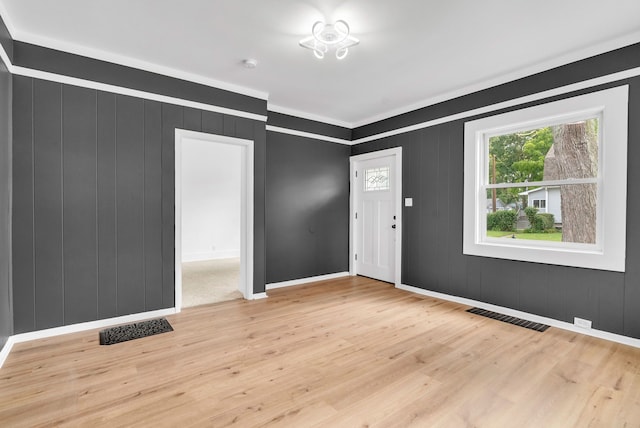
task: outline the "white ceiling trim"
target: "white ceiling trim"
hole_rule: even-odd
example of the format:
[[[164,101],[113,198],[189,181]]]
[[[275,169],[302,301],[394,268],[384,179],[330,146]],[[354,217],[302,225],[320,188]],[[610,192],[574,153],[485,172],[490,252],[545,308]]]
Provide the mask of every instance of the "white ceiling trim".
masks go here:
[[[422,108],[528,76],[576,61],[636,43],[640,42],[640,30],[627,35],[571,52],[547,61],[468,86],[398,108],[394,109],[354,122],[350,122],[315,114],[309,113],[279,105],[268,105],[269,110],[352,129]],[[202,84],[208,86],[258,98],[268,100],[269,92],[262,91],[212,79],[199,75],[138,60],[133,58],[110,53],[35,35],[16,28],[4,5],[0,2],[0,13],[12,37],[17,40],[88,57],[100,60],[104,60],[122,65]]]
[[[150,100],[193,108],[239,117],[265,122],[268,116],[211,105],[143,91],[76,78],[13,65],[10,61],[5,49],[0,45],[0,57],[11,74],[34,78],[81,87],[140,98]]]
[[[0,3],[0,15],[6,26],[12,38],[14,38],[14,36],[17,32],[17,31],[11,19],[8,15],[7,11],[3,3]]]
[[[215,88],[233,92],[264,100],[268,100],[269,94],[266,92],[224,82],[202,76],[171,68],[166,67],[125,56],[109,53],[99,50],[85,47],[74,44],[32,35],[24,35],[21,34],[13,40],[19,41],[94,59],[113,63],[141,70],[196,83]]]
[[[453,91],[449,92],[415,103],[377,115],[369,117],[351,124],[352,129],[363,126],[399,115],[423,108],[486,89],[507,83],[542,72],[614,50],[640,42],[640,31],[639,31],[580,50],[528,67],[488,80]]]
[[[352,141],[352,145],[364,143],[421,129],[494,111],[564,94],[626,79],[640,76],[640,67],[576,83],[530,95],[482,107],[428,121],[357,139]]]
[[[281,133],[319,140],[335,143],[346,145],[352,145],[352,141],[318,134],[312,133],[280,127],[275,126],[271,125],[267,125],[266,130],[268,131]]]
[[[100,50],[49,38],[42,37],[26,32],[17,30],[13,24],[2,3],[0,3],[0,14],[12,38],[15,40],[90,58],[105,61],[162,75],[201,84],[218,89],[226,90],[264,100],[268,100],[269,94],[266,92],[242,86],[220,81],[199,75],[171,68],[121,55],[110,53]]]

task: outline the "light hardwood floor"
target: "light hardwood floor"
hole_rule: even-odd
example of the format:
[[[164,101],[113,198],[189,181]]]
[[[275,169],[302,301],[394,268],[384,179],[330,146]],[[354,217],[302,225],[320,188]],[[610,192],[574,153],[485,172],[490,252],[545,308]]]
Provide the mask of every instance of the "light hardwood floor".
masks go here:
[[[254,301],[237,300],[189,309],[168,318],[176,331],[110,346],[99,346],[97,330],[15,345],[0,373],[0,427],[40,426],[179,427],[199,426],[374,427],[607,427],[640,426],[640,349],[552,328],[543,334],[464,312],[466,307],[397,290],[385,283],[357,277],[269,291],[269,299]]]

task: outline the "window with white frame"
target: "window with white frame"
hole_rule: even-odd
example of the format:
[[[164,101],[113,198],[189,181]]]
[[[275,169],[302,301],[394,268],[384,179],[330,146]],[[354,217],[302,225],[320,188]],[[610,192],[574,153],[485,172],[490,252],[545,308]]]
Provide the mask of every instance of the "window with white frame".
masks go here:
[[[535,199],[534,201],[533,199],[533,207],[539,209],[546,209],[546,200],[542,199],[542,200]],[[591,205],[594,206],[596,205]]]
[[[625,264],[627,135],[628,107],[628,85],[614,88],[471,121],[465,124],[465,149],[464,153],[465,177],[463,249],[464,254],[624,272]]]

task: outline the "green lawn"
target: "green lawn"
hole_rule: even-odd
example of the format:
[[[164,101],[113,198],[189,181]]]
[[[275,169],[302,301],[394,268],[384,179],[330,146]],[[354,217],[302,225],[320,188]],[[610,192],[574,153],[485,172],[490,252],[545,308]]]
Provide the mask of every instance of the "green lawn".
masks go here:
[[[487,231],[487,237],[494,237],[498,238],[503,237],[508,237],[515,236],[515,239],[541,240],[560,242],[562,241],[562,232],[550,233],[522,233],[522,231],[512,232],[491,231]]]

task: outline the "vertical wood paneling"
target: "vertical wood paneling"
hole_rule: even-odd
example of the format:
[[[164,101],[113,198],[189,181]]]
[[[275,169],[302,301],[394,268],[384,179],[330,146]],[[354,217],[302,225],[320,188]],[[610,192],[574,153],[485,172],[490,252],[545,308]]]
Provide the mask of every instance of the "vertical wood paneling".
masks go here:
[[[163,308],[162,299],[162,158],[162,113],[161,104],[153,101],[145,101],[144,163],[144,245],[145,267],[145,297],[146,305],[145,310],[153,310]]]
[[[203,111],[191,108],[185,107],[183,109],[183,128],[189,130],[199,132],[202,130],[202,112]]]
[[[450,188],[449,171],[451,163],[450,154],[450,145],[447,135],[447,130],[444,126],[438,128],[437,188],[436,197],[434,198],[437,205],[437,229],[435,235],[438,248],[435,259],[437,267],[435,271],[439,290],[443,291],[447,289],[450,282],[448,275],[449,271],[445,267],[449,265],[451,242],[454,238],[449,235],[449,222],[459,220],[455,214],[449,211]]]
[[[96,91],[73,86],[65,85],[63,89],[63,171],[63,243],[65,324],[76,323],[97,319],[97,219],[96,192],[97,180],[96,176],[97,154],[96,142],[97,120]]]
[[[234,137],[249,140],[254,140],[254,121],[246,118],[235,118],[235,124],[236,122],[235,128]]]
[[[640,210],[640,170],[637,166],[640,159],[640,111],[640,77],[633,79],[629,89],[629,118],[628,125],[629,129],[627,183],[628,181],[627,196],[627,235],[626,240],[627,244],[624,298],[624,334],[640,338],[640,288],[640,241],[640,225],[637,221],[637,214]],[[616,307],[610,310],[615,311]]]
[[[12,257],[13,295],[14,333],[21,333],[33,330],[35,326],[35,309],[34,230],[33,141],[33,84],[32,79],[20,76],[13,76],[13,92],[14,96],[13,111],[13,178],[12,207],[14,215],[12,217]]]
[[[518,277],[517,273],[518,271],[519,263],[501,259],[487,259],[482,265],[481,290],[481,300],[487,302],[498,305],[508,307],[518,306],[518,296],[519,290],[516,282]]]
[[[438,221],[438,196],[441,191],[438,181],[439,135],[437,128],[428,128],[421,131],[422,139],[418,180],[420,184],[418,191],[418,202],[422,215],[419,220],[419,242],[420,248],[419,275],[421,283],[427,282],[432,289],[439,290],[437,272],[441,268],[437,263],[439,249],[437,239],[437,233],[440,225]]]
[[[348,203],[349,147],[315,140],[277,133],[269,133],[267,158],[268,166],[266,181],[266,238],[268,246],[266,254],[267,272],[267,283],[276,282],[339,272],[348,270],[348,235],[349,220]]]
[[[236,122],[237,118],[232,116],[226,115],[224,115],[223,120],[223,135],[228,136],[232,136],[230,137],[236,136]]]
[[[62,121],[61,102],[62,85],[46,81],[34,80],[34,199],[35,229],[35,308],[37,329],[43,329],[64,324],[64,310],[63,245],[62,168],[63,162],[61,126]]]
[[[175,251],[173,243],[175,242],[174,230],[175,218],[175,128],[183,129],[183,107],[167,104],[162,104],[162,228],[162,258],[163,262],[162,283],[162,307],[174,307],[175,295]]]
[[[519,263],[514,282],[519,291],[519,296],[518,298],[519,304],[523,311],[550,317],[551,315],[549,300],[549,270],[548,266],[542,266],[532,263]]]
[[[98,91],[97,98],[97,115],[98,119],[97,128],[97,185],[98,271],[98,318],[110,318],[118,315],[117,300],[117,249],[116,214],[116,95]]]
[[[266,134],[264,123],[246,119],[226,118],[220,114],[191,109],[28,78],[15,77],[13,161],[13,272],[14,333],[18,333],[170,307],[174,305],[174,158],[175,128],[224,132],[242,138],[255,140],[255,229],[254,280],[256,293],[264,291],[265,275],[265,227],[264,223]]]
[[[420,232],[422,213],[422,206],[420,203],[421,198],[419,193],[420,185],[421,158],[420,153],[422,145],[419,137],[414,140],[403,143],[403,198],[409,197],[413,199],[413,207],[403,207],[403,249],[402,254],[403,258],[402,275],[402,280],[405,284],[418,286],[421,282],[419,277],[420,255]]]
[[[404,153],[403,197],[414,197],[414,208],[404,208],[402,282],[407,284],[452,295],[491,303],[572,323],[575,316],[592,320],[594,328],[632,337],[640,337],[640,311],[635,310],[640,304],[640,264],[628,261],[625,273],[592,270],[462,255],[462,230],[464,162],[463,142],[464,138],[464,119],[412,132],[353,146],[352,155],[375,151],[390,146],[402,146]],[[628,219],[640,208],[640,187],[632,185],[640,180],[640,171],[631,167],[628,172]],[[640,259],[640,228],[631,219],[627,226],[627,261]],[[630,121],[628,155],[630,164],[640,158],[640,145],[632,144],[640,135],[640,121]],[[640,78],[632,78],[630,82],[629,117],[636,117],[640,111]]]
[[[563,284],[566,273],[566,268],[563,266],[555,266],[551,265],[547,267],[548,273],[548,285],[547,290],[548,294],[547,307],[547,312],[549,316],[555,319],[564,320],[568,319],[566,311],[566,294]],[[539,268],[536,263],[536,273]]]
[[[564,291],[565,300],[564,301],[566,318],[568,322],[573,322],[573,317],[579,317],[585,319],[591,320],[597,325],[599,321],[599,306],[598,302],[599,296],[598,289],[601,283],[608,283],[615,277],[615,273],[585,269],[574,269],[567,267],[563,267],[561,276],[552,279],[556,285],[562,287]]]
[[[463,169],[463,138],[462,127],[456,122],[444,125],[446,138],[449,145],[449,163],[446,167],[448,173],[449,209],[450,218],[448,231],[450,256],[448,271],[449,285],[451,294],[458,296],[468,295],[467,272],[467,264],[468,258],[462,254],[463,228],[461,227],[463,211],[463,199],[457,195],[463,195],[463,174],[459,174]]]
[[[12,150],[11,132],[12,126],[11,121],[12,113],[11,75],[5,65],[0,62],[0,351],[13,333],[13,323],[11,289],[11,191],[12,185],[11,166]],[[0,34],[5,32],[4,26],[0,23]]]
[[[467,294],[462,297],[468,297],[472,299],[482,301],[482,283],[483,269],[482,269],[484,258],[473,256],[466,256],[467,260]]]
[[[597,310],[598,318],[594,320],[593,328],[606,331],[624,334],[624,317],[625,311],[617,308],[624,308],[625,302],[624,296],[625,284],[625,274],[616,272],[614,275],[607,275],[603,272],[599,272],[598,275],[601,279],[597,284],[597,296],[594,296],[597,302],[598,306]]]
[[[265,124],[260,122],[254,122],[253,132],[254,148],[254,293],[261,293],[265,291],[266,277],[266,256],[265,252],[266,246],[266,227],[265,223],[266,203],[266,199],[265,195],[267,144],[267,140]]]
[[[224,119],[224,115],[220,113],[208,111],[202,111],[202,131],[208,133],[214,134],[223,135],[224,131],[224,127],[223,123]]]
[[[116,188],[117,228],[117,254],[118,276],[117,292],[118,310],[120,315],[145,311],[144,275],[144,172],[144,104],[142,100],[124,96],[116,96]]]

